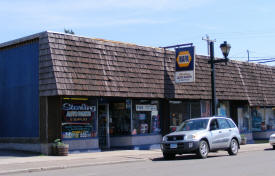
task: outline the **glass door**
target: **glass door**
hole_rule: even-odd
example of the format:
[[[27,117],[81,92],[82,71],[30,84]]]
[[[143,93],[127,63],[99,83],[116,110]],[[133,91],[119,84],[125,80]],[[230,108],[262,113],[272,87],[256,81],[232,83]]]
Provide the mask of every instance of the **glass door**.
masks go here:
[[[107,104],[100,104],[98,107],[98,126],[99,148],[102,149],[108,149],[110,148],[110,144],[109,127],[109,105]]]

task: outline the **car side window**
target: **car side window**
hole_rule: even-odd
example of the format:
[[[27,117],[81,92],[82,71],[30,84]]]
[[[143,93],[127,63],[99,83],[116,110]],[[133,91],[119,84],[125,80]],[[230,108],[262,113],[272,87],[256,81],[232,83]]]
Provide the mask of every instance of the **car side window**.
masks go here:
[[[227,123],[226,119],[221,119],[223,118],[219,119],[218,118],[218,122],[220,129],[225,129],[230,128],[230,126],[228,122]]]
[[[235,128],[236,126],[231,120],[227,119],[225,120],[229,123],[230,127],[231,128]]]
[[[218,124],[217,119],[213,119],[210,124],[210,130],[218,130],[219,128]]]

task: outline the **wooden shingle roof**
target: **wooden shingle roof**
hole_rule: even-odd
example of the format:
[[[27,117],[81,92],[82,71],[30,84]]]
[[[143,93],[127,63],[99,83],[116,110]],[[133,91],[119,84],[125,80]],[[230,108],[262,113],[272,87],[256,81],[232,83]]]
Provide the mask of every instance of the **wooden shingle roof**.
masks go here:
[[[40,96],[66,95],[89,96],[125,97],[187,99],[211,99],[211,77],[209,59],[205,56],[196,56],[196,83],[189,83],[175,84],[174,80],[175,58],[175,52],[158,48],[145,47],[136,45],[118,42],[82,37],[50,32],[46,32],[40,35],[40,57],[39,72]],[[247,100],[251,106],[275,106],[275,93],[274,89],[275,83],[275,68],[268,66],[235,61],[230,61],[228,64],[216,64],[216,82],[217,98],[221,100]]]

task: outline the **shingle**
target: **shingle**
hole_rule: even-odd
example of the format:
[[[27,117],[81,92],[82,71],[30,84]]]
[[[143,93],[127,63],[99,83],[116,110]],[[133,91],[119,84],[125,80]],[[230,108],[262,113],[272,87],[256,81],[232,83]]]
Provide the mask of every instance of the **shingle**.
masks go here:
[[[211,99],[211,76],[209,58],[205,56],[196,56],[196,83],[189,83],[175,84],[174,80],[175,62],[174,51],[166,51],[159,49],[103,40],[86,38],[61,34],[53,35],[50,33],[49,37],[41,39],[40,50],[40,82],[42,87],[41,94],[45,95],[48,93],[52,95],[52,86],[47,87],[47,83],[51,84],[54,79],[49,79],[54,75],[58,78],[63,78],[55,81],[65,83],[65,86],[61,85],[62,91],[58,89],[54,93],[68,95],[107,96],[134,97],[169,98],[196,99]],[[217,64],[216,69],[216,78],[217,98],[227,100],[248,100],[251,105],[274,105],[275,92],[273,88],[275,85],[275,69],[272,67],[234,61],[230,61],[227,65],[223,64]],[[46,88],[50,88],[49,92]]]

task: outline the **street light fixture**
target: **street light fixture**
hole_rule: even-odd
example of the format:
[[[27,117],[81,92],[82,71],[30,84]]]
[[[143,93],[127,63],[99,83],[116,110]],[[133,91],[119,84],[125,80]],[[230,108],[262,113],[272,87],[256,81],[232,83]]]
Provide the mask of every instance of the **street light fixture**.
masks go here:
[[[228,45],[226,41],[223,41],[225,42],[221,44],[220,47],[225,58],[225,59],[229,59],[227,57],[230,51],[231,47],[231,46],[229,43]]]
[[[218,115],[217,114],[217,101],[216,97],[215,80],[215,63],[228,62],[228,58],[227,57],[229,53],[231,47],[229,43],[228,45],[226,41],[224,41],[224,43],[220,45],[220,47],[225,58],[226,59],[222,59],[216,60],[214,58],[214,42],[212,41],[210,41],[210,60],[211,61],[207,62],[211,64],[211,78],[212,96],[212,116]]]

